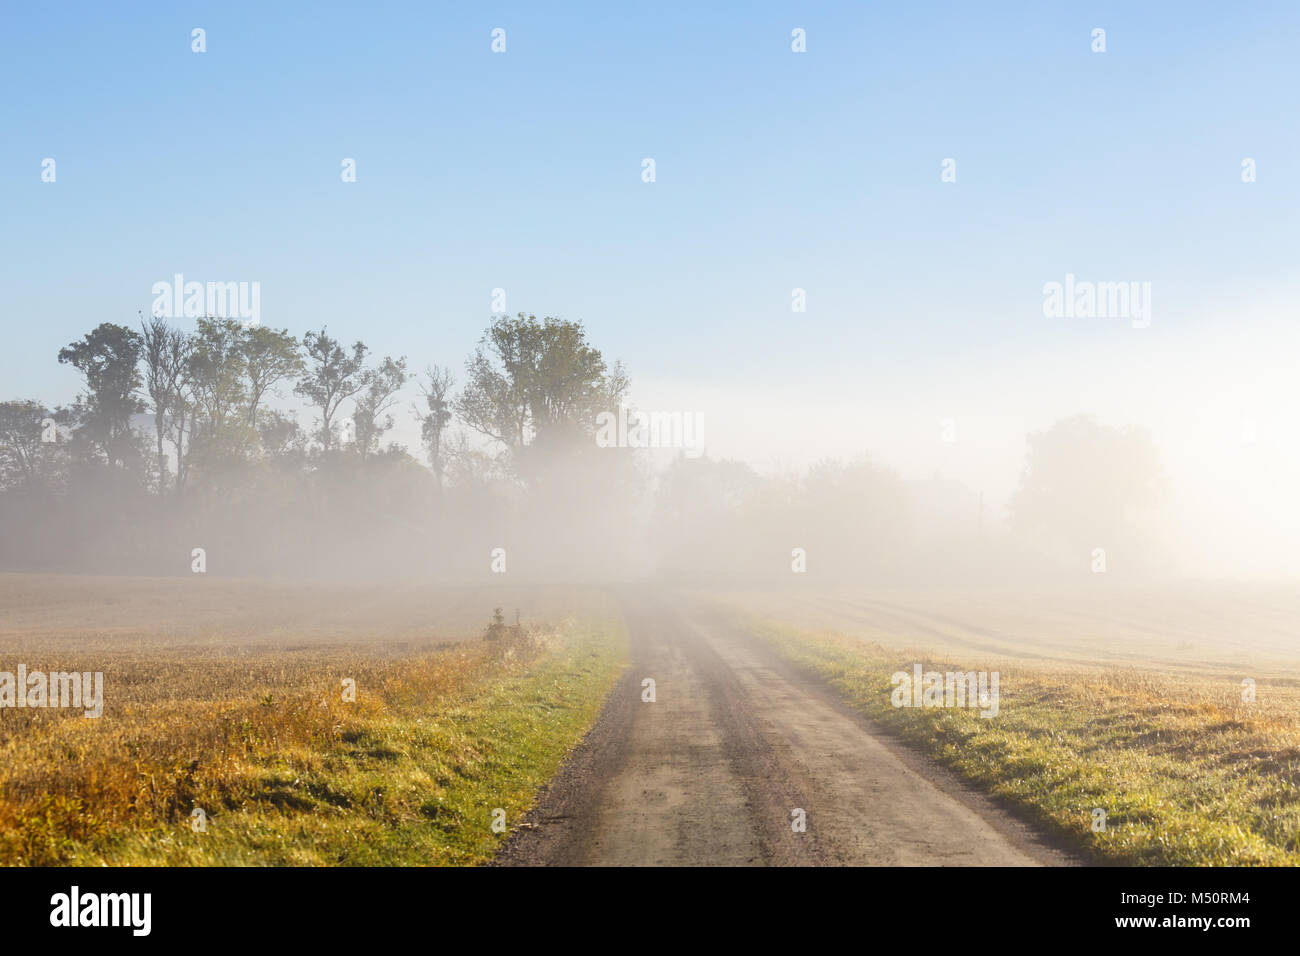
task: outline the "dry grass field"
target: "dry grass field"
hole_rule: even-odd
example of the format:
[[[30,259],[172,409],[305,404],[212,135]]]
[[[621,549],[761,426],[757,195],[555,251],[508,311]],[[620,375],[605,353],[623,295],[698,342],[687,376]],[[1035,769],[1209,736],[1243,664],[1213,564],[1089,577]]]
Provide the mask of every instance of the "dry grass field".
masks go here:
[[[0,864],[108,863],[462,863],[484,861],[503,838],[490,827],[494,808],[516,820],[595,716],[625,657],[620,626],[610,604],[594,594],[473,589],[434,592],[369,586],[179,579],[88,578],[0,575],[0,670],[104,672],[104,716],[87,720],[78,709],[2,709],[0,719]],[[519,609],[526,626],[489,641],[482,636],[495,607]],[[343,679],[355,681],[355,701],[344,700]],[[205,814],[204,830],[195,831],[194,809]]]
[[[354,646],[372,653],[403,652],[460,640],[481,632],[495,607],[502,607],[512,624],[516,608],[528,621],[550,618],[601,606],[591,592],[578,589],[529,589],[497,587],[435,589],[401,584],[215,578],[199,575],[160,578],[19,574],[0,574],[0,653],[62,650],[65,645],[88,651],[106,649],[238,655],[272,646],[294,653],[309,648]]]

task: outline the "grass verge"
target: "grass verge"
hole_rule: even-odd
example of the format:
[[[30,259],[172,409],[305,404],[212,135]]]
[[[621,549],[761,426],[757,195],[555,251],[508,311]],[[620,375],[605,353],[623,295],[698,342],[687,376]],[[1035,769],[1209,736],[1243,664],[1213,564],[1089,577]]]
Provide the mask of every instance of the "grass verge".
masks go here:
[[[908,743],[1010,805],[1093,860],[1114,865],[1300,865],[1300,691],[1284,682],[1258,686],[1259,702],[1244,702],[1240,684],[1206,679],[1175,679],[1133,669],[1050,669],[1027,665],[987,667],[1000,670],[999,715],[982,719],[976,710],[949,708],[895,708],[891,702],[891,675],[920,662],[926,671],[970,671],[983,665],[927,657],[834,633],[812,632],[745,616],[745,626],[787,660],[822,679],[856,709]],[[1105,831],[1093,831],[1094,809],[1105,811]]]

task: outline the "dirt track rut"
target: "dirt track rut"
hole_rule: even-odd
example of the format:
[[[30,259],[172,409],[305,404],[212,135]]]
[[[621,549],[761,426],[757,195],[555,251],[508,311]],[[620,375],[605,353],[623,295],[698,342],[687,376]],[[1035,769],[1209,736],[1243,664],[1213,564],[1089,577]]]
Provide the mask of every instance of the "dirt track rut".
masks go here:
[[[797,672],[735,626],[708,613],[664,598],[630,598],[624,602],[634,661],[593,728],[496,859],[500,865],[1017,865],[1070,864],[1073,859],[1046,844],[1034,831],[927,760],[900,747],[838,701],[820,683]],[[642,702],[642,679],[654,679],[656,702]],[[806,830],[797,833],[791,826],[796,808],[806,813]]]

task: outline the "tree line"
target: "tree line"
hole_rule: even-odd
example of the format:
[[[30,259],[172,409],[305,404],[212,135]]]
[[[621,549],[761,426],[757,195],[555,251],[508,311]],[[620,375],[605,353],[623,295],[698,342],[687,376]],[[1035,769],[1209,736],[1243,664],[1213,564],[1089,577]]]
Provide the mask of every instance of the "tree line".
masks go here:
[[[606,360],[579,322],[523,314],[495,317],[466,361],[461,382],[448,366],[432,364],[413,374],[406,356],[374,356],[365,342],[336,338],[325,327],[302,334],[216,317],[199,318],[188,331],[157,317],[141,318],[137,328],[105,322],[58,351],[56,360],[79,371],[83,387],[70,404],[51,407],[31,398],[0,402],[0,567],[185,574],[193,548],[204,548],[209,567],[222,573],[461,578],[503,570],[531,579],[637,577],[655,571],[688,579],[787,580],[800,571],[849,582],[1037,572],[1045,554],[1067,568],[1084,566],[1096,547],[1149,561],[1137,516],[1152,512],[1162,496],[1158,455],[1148,433],[1075,416],[1027,439],[1024,475],[1004,522],[967,501],[948,511],[917,491],[949,493],[951,484],[920,488],[872,458],[820,462],[800,475],[762,475],[740,462],[680,456],[656,475],[636,449],[597,447],[598,417],[626,403],[630,383],[622,364]],[[417,423],[421,446],[414,454],[390,435],[400,414]],[[307,408],[306,424],[280,401],[293,395]],[[402,392],[414,382],[419,397],[402,408]]]
[[[408,570],[420,557],[409,541],[412,529],[434,534],[442,549],[460,547],[474,528],[527,541],[541,510],[581,491],[594,512],[630,472],[618,455],[597,457],[590,448],[597,415],[624,402],[629,381],[620,364],[609,365],[578,322],[522,314],[494,319],[466,364],[461,388],[450,368],[433,363],[413,374],[405,356],[375,356],[361,340],[349,343],[323,328],[302,334],[218,317],[200,317],[189,331],[158,317],[142,318],[137,328],[104,322],[57,352],[57,360],[78,370],[84,385],[72,403],[51,407],[33,398],[0,402],[0,520],[5,532],[0,555],[8,566],[60,564],[170,568],[182,537],[203,537],[225,543],[240,569],[290,573],[331,561],[349,571],[357,562],[337,557],[349,548],[363,553],[368,538],[383,545],[374,563],[392,570]],[[389,435],[402,413],[418,423],[422,448],[414,455]],[[308,409],[308,423],[271,399],[296,396]],[[420,397],[403,410],[400,392],[414,381]]]

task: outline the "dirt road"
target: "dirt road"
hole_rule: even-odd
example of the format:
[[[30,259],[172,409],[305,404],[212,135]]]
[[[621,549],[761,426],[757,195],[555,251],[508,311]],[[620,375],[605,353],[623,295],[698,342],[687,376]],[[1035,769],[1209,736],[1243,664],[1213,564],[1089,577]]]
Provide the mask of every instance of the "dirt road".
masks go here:
[[[1047,846],[1028,828],[930,762],[895,745],[810,678],[796,672],[761,645],[716,616],[665,598],[631,598],[624,601],[634,665],[610,697],[597,724],[547,789],[540,802],[496,858],[500,865],[1031,865],[1072,863],[1072,858]],[[655,702],[643,701],[645,678],[654,679]],[[804,811],[806,830],[795,832],[796,809]]]

